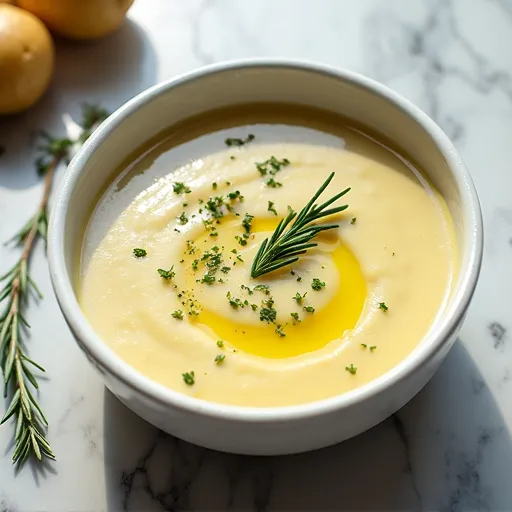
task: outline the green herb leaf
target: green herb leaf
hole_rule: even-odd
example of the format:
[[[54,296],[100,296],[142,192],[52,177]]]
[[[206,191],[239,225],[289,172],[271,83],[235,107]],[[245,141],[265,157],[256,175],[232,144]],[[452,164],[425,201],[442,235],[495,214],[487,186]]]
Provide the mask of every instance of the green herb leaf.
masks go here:
[[[268,211],[272,212],[273,213],[277,216],[278,214],[274,206],[274,203],[272,201],[268,201]]]
[[[235,238],[241,246],[246,246],[247,244],[247,240],[244,238],[239,236],[235,236]]]
[[[183,373],[182,376],[185,383],[186,384],[190,386],[194,385],[195,381],[195,373],[194,371],[190,371],[190,372]]]
[[[216,281],[216,277],[209,272],[206,272],[200,282],[204,284],[211,285]]]
[[[287,336],[286,335],[283,329],[282,330],[282,326],[278,325],[275,330],[275,332],[278,336],[283,337]]]
[[[157,269],[157,271],[162,278],[167,280],[171,280],[175,275],[175,273],[173,270],[174,264],[169,270],[161,269]]]
[[[386,302],[380,302],[378,306],[380,310],[381,310],[385,312],[387,312],[389,308],[388,307],[385,303]]]
[[[181,310],[176,310],[170,315],[174,318],[179,320],[183,320],[183,311]]]
[[[349,366],[348,366],[345,368],[346,370],[347,371],[353,375],[355,375],[357,371],[357,367],[356,367],[352,364]]]
[[[28,301],[33,292],[42,299],[42,294],[30,275],[29,266],[35,243],[40,239],[46,239],[48,222],[47,215],[47,206],[54,175],[60,164],[65,163],[70,159],[71,148],[82,144],[107,114],[103,109],[89,105],[82,105],[81,135],[75,140],[54,137],[44,132],[40,135],[39,156],[35,163],[38,171],[46,175],[41,198],[29,221],[9,241],[22,246],[21,255],[15,265],[4,275],[0,277],[0,366],[4,375],[4,394],[9,404],[0,424],[7,422],[10,418],[14,418],[13,447],[12,460],[18,469],[33,455],[35,460],[40,461],[44,459],[55,460],[55,456],[45,436],[48,422],[34,392],[29,387],[39,388],[33,367],[44,373],[44,368],[31,359],[26,351],[28,343],[22,338],[30,327],[25,317]],[[133,254],[137,257],[135,249]]]
[[[224,361],[226,356],[223,354],[218,354],[215,358],[214,362],[218,365],[222,364]]]
[[[274,323],[276,319],[277,315],[277,311],[274,308],[270,307],[262,307],[260,310],[260,321],[263,321],[269,323]]]
[[[143,258],[147,256],[147,252],[145,249],[139,248],[134,248],[133,251],[133,253],[136,258]]]
[[[322,290],[325,286],[325,282],[319,281],[321,280],[317,278],[313,278],[313,280],[311,286],[313,290],[318,291]]]
[[[307,294],[307,292],[302,295],[298,292],[296,292],[295,296],[292,298],[298,303],[296,304],[300,305],[304,302],[303,301]]]
[[[224,341],[222,340],[218,340],[216,343],[219,348],[223,348],[224,346]]]
[[[284,167],[290,165],[290,161],[286,158],[279,160],[273,156],[267,160],[263,162],[257,163],[256,164],[257,169],[261,176],[265,176],[269,174],[274,176],[278,172]]]
[[[336,224],[319,225],[312,223],[324,217],[343,211],[349,206],[345,205],[332,208],[327,208],[333,203],[346,194],[350,189],[346,189],[320,205],[316,205],[315,202],[333,179],[335,172],[331,174],[299,214],[291,210],[286,218],[280,221],[272,236],[264,240],[256,254],[251,269],[251,277],[255,278],[295,262],[299,259],[299,255],[306,253],[308,249],[318,245],[310,240],[322,231],[340,227]]]
[[[244,228],[246,233],[249,234],[251,231],[252,227],[251,225],[254,218],[255,217],[247,213],[246,212],[243,220],[242,223],[243,228]]]
[[[313,313],[315,312],[315,308],[311,306],[307,306],[303,307],[303,310],[309,313]]]
[[[253,134],[249,134],[245,139],[241,138],[229,138],[225,139],[225,144],[229,147],[233,147],[233,146],[237,147],[242,146],[251,142],[256,138]]]
[[[266,185],[271,188],[277,188],[282,187],[282,183],[278,182],[275,181],[273,177],[266,182]]]
[[[183,183],[181,182],[174,182],[173,185],[173,189],[174,193],[179,194],[187,193],[191,193],[191,189]]]
[[[260,285],[256,285],[253,289],[255,291],[260,291],[264,293],[266,295],[270,295],[270,289],[268,285],[258,284]]]

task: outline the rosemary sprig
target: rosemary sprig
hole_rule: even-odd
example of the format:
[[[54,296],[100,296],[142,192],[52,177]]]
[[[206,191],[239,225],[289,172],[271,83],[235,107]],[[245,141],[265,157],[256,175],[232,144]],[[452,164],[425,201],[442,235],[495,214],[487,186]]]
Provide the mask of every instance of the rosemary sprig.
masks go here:
[[[22,247],[22,253],[18,261],[0,280],[3,286],[0,291],[0,328],[0,364],[4,377],[4,397],[10,396],[10,403],[0,423],[3,424],[11,418],[15,418],[13,462],[21,466],[32,454],[40,461],[44,458],[55,460],[55,456],[45,436],[48,423],[36,397],[30,390],[30,384],[38,390],[38,382],[32,372],[33,367],[41,371],[45,371],[41,366],[28,357],[22,337],[29,325],[25,319],[24,312],[31,292],[41,299],[42,295],[29,273],[29,263],[37,238],[46,240],[48,220],[47,207],[55,170],[63,162],[69,159],[71,148],[84,142],[92,132],[107,115],[104,110],[90,105],[83,105],[82,133],[76,141],[65,138],[55,138],[45,133],[41,134],[43,144],[38,148],[42,155],[36,160],[36,169],[45,175],[42,198],[34,215],[7,243],[12,242]]]
[[[319,225],[311,223],[325,217],[346,210],[349,205],[345,205],[325,210],[327,207],[349,192],[350,188],[346,189],[320,205],[314,204],[336,174],[333,172],[322,185],[303,209],[298,214],[291,209],[287,217],[281,220],[270,239],[265,239],[261,245],[254,259],[251,269],[251,277],[256,278],[297,261],[300,254],[304,254],[309,249],[318,245],[310,240],[320,232],[339,227],[337,224],[329,224]],[[287,227],[295,218],[293,223],[286,232]]]

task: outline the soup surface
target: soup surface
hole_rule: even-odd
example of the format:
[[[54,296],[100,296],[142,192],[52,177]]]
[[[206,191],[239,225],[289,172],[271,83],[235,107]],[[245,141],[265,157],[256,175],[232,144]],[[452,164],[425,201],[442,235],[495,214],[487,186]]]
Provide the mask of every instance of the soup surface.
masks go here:
[[[408,161],[391,149],[338,120],[284,119],[248,122],[224,128],[216,115],[211,122],[185,124],[141,151],[128,164],[97,205],[86,232],[78,287],[81,307],[97,333],[114,352],[146,376],[173,389],[209,401],[248,406],[280,406],[312,401],[343,393],[380,376],[404,359],[420,342],[443,309],[449,295],[454,271],[455,251],[451,220],[441,197]],[[293,211],[300,212],[331,173],[335,175],[316,203],[320,204],[350,187],[331,207],[349,205],[345,210],[317,220],[313,224],[336,224],[311,239],[317,244],[291,264],[251,278],[251,268],[263,241],[273,234],[279,222]]]

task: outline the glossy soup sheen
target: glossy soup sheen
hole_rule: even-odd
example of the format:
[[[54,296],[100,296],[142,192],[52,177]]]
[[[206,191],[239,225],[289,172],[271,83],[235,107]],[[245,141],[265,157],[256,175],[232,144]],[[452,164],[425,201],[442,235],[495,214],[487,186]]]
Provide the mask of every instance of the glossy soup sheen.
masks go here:
[[[146,376],[182,393],[214,402],[251,406],[282,406],[313,401],[346,392],[380,376],[404,359],[421,341],[445,306],[455,272],[455,245],[451,219],[443,200],[415,166],[396,150],[336,116],[303,107],[256,105],[222,110],[181,123],[144,146],[124,166],[95,208],[85,235],[78,285],[80,305],[95,330],[112,350]],[[350,191],[335,204],[349,204],[346,210],[322,221],[339,225],[314,239],[319,244],[294,264],[253,280],[249,272],[258,248],[290,210],[300,211],[332,171],[336,174],[319,202],[349,187]]]

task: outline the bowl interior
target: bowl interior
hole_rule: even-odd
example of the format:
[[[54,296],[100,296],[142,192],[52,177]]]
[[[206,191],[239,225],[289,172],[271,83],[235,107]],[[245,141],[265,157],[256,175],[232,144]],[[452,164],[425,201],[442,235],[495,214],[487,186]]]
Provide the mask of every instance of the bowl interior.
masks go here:
[[[60,191],[58,212],[63,217],[55,222],[62,239],[55,246],[55,252],[62,251],[67,274],[64,278],[73,286],[81,251],[83,235],[93,208],[121,165],[136,149],[166,129],[190,117],[215,109],[250,103],[283,103],[303,105],[327,110],[344,117],[391,141],[417,164],[443,196],[453,219],[459,258],[458,265],[459,273],[447,308],[436,326],[422,343],[442,342],[441,329],[452,330],[460,320],[471,295],[478,274],[481,252],[481,236],[478,203],[471,180],[465,171],[463,165],[444,134],[425,114],[384,87],[363,77],[316,66],[268,62],[218,66],[208,70],[200,70],[187,76],[155,87],[133,99],[111,116],[93,135],[71,164],[71,170]],[[447,325],[451,318],[453,326]]]

